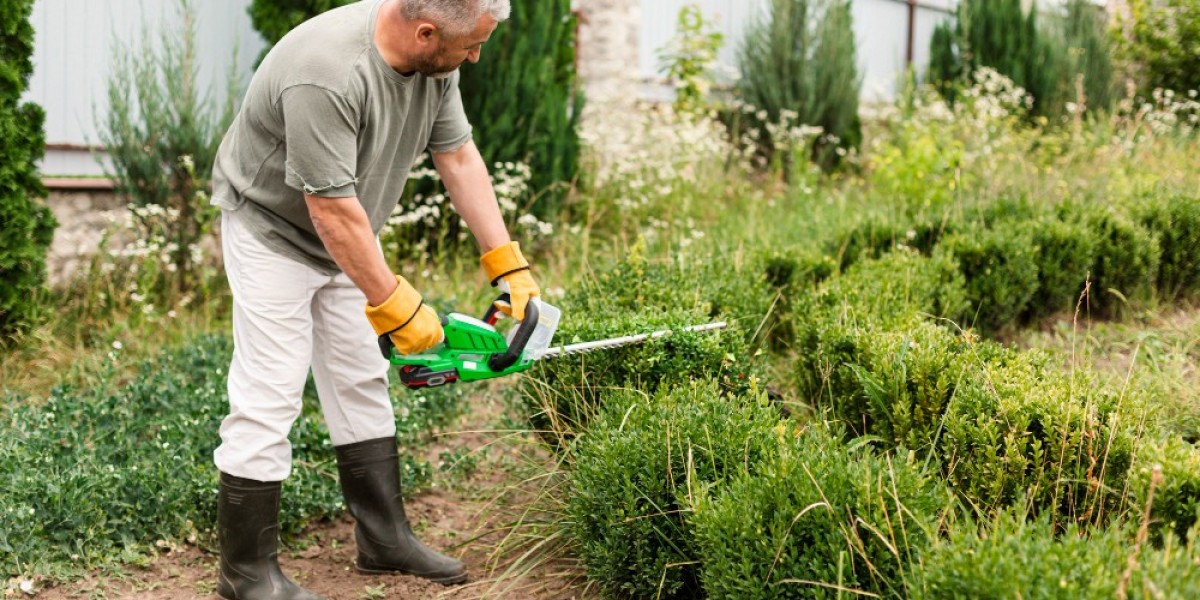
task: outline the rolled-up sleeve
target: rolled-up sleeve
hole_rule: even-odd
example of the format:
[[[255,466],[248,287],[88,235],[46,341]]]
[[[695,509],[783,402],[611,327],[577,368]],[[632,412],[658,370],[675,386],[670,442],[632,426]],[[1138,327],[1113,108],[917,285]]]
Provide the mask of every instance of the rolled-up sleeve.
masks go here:
[[[342,96],[330,90],[315,85],[296,85],[284,91],[280,99],[286,134],[286,185],[311,196],[337,198],[356,196],[357,141],[359,120],[355,108]]]
[[[472,128],[466,116],[459,87],[460,73],[457,72],[446,81],[446,88],[434,119],[433,126],[428,145],[429,150],[437,153],[450,152],[458,149],[472,139]]]

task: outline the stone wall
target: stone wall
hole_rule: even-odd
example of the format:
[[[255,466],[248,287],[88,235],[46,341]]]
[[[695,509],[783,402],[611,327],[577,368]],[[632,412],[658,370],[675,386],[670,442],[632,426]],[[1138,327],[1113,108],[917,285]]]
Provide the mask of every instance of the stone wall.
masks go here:
[[[578,55],[579,75],[589,104],[631,104],[637,100],[640,85],[638,68],[639,60],[639,29],[641,18],[641,0],[579,0],[575,8],[580,20]]]
[[[82,190],[52,190],[46,201],[59,223],[47,258],[49,284],[56,287],[66,284],[97,252],[106,231],[114,219],[118,222],[123,221],[127,212],[124,202],[112,191]]]

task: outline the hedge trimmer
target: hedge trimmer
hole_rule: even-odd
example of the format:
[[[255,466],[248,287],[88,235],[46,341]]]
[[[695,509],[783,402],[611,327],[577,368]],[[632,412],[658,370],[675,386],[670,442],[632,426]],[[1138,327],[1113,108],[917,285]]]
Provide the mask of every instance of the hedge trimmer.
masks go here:
[[[481,320],[458,313],[448,313],[442,319],[445,337],[442,343],[422,354],[402,355],[395,352],[387,335],[380,336],[381,348],[392,364],[399,367],[402,382],[408,387],[415,389],[439,386],[460,381],[467,382],[496,378],[528,370],[538,360],[632,345],[673,334],[675,330],[663,330],[602,340],[552,347],[550,343],[557,328],[560,315],[559,309],[534,297],[526,306],[526,318],[512,329],[507,338],[494,328],[500,314],[494,303]],[[727,325],[724,321],[684,327],[678,332],[708,332],[724,329]],[[502,294],[497,301],[508,301],[508,294]]]

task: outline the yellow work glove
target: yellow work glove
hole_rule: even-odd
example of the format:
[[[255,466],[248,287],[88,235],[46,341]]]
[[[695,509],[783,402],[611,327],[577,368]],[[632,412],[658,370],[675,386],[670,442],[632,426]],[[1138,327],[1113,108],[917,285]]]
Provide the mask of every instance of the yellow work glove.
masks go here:
[[[525,308],[530,298],[540,296],[540,288],[531,275],[529,262],[522,256],[518,242],[511,242],[506,245],[498,247],[484,254],[481,258],[481,263],[488,279],[494,287],[510,295],[511,303],[495,302],[496,307],[502,312],[519,320],[523,320],[525,316]]]
[[[398,287],[380,306],[366,305],[365,312],[377,335],[389,337],[397,352],[404,355],[419,353],[439,344],[444,339],[444,331],[440,320],[435,310],[425,305],[421,296],[404,277],[397,276]],[[381,349],[385,346],[381,341]],[[385,348],[385,356],[389,355]]]

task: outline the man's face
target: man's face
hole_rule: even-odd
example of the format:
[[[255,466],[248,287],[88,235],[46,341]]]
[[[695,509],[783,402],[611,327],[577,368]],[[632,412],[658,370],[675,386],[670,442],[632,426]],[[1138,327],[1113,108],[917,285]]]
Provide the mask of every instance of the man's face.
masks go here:
[[[498,24],[490,14],[485,13],[480,19],[473,31],[464,36],[449,36],[439,29],[436,33],[439,42],[432,52],[417,59],[416,70],[425,76],[438,79],[448,78],[465,62],[469,61],[473,64],[479,60],[482,47]]]

